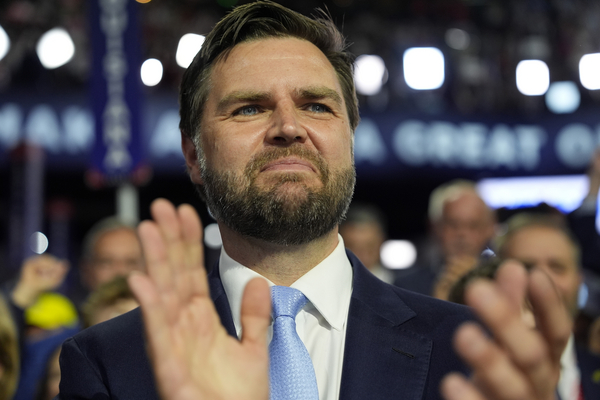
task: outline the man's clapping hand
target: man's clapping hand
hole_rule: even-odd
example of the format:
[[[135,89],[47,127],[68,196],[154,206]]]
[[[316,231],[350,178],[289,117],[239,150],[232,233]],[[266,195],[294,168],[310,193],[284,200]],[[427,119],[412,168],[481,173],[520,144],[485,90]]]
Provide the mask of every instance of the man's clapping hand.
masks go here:
[[[549,277],[543,271],[533,270],[530,274],[517,262],[509,261],[502,265],[497,273],[495,281],[478,281],[468,286],[465,299],[493,334],[491,339],[478,325],[470,323],[459,328],[455,335],[455,348],[474,371],[470,380],[457,374],[448,375],[442,384],[442,393],[447,400],[513,400],[554,400],[560,372],[560,358],[570,335],[572,323],[566,309]],[[527,294],[531,302],[536,318],[537,329],[531,329],[522,320],[520,310]]]
[[[149,351],[159,391],[164,400],[267,400],[269,396],[267,331],[270,321],[270,295],[267,283],[261,279],[252,280],[247,286],[244,294],[241,315],[243,333],[240,341],[228,335],[221,323],[210,296],[203,260],[202,237],[202,228],[198,215],[190,205],[183,205],[177,208],[163,198],[152,203],[151,210],[154,221],[143,221],[138,228],[145,255],[148,274],[134,273],[129,279],[130,286],[141,304],[146,331]]]

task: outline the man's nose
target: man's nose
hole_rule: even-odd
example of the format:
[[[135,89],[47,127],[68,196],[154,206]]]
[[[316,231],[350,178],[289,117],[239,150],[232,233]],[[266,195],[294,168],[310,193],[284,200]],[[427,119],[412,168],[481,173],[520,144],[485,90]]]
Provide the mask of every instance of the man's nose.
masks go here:
[[[272,123],[267,134],[267,141],[273,144],[280,145],[289,145],[297,142],[302,143],[306,140],[307,136],[306,129],[302,126],[298,112],[293,105],[283,105],[276,108],[271,117]]]

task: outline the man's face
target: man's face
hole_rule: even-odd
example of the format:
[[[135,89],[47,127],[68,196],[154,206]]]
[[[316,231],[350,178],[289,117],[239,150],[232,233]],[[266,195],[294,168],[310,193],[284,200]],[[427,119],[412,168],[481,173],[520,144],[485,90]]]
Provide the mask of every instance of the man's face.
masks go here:
[[[201,143],[204,159],[199,162],[184,139],[184,151],[193,182],[204,185],[208,204],[218,221],[241,234],[281,244],[296,244],[308,242],[334,229],[345,212],[353,192],[354,176],[352,149],[352,134],[342,93],[335,71],[323,53],[310,42],[294,38],[269,38],[239,44],[223,59],[215,64],[211,77],[211,89],[203,113]]]
[[[445,203],[441,220],[436,225],[436,232],[440,241],[445,259],[456,257],[479,257],[486,245],[492,237],[494,233],[494,221],[489,210],[481,199],[474,193],[466,193],[455,199]]]
[[[132,229],[124,228],[109,231],[100,236],[96,242],[93,250],[93,254],[91,259],[86,267],[84,278],[90,291],[96,289],[98,286],[111,280],[118,276],[126,276],[131,272],[135,270],[143,270],[144,263],[141,246],[136,234]]]
[[[570,312],[575,315],[577,311],[578,288],[581,282],[581,278],[573,246],[566,236],[560,231],[550,227],[540,226],[529,226],[514,233],[505,245],[504,256],[521,261],[528,267],[541,269],[549,275],[563,298]]]

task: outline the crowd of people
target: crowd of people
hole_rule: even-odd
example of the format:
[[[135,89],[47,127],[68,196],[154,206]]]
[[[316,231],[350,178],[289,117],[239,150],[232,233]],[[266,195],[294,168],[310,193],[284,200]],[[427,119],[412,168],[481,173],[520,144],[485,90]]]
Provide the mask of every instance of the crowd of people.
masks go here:
[[[65,279],[70,267],[68,262],[47,254],[27,258],[14,281],[5,282],[0,300],[0,340],[2,344],[0,362],[1,399],[28,400],[50,400],[58,394],[60,378],[59,358],[62,342],[81,330],[134,309],[138,304],[127,284],[126,277],[131,271],[143,271],[144,263],[141,247],[134,225],[120,221],[115,217],[108,217],[94,225],[83,240],[81,260],[78,266],[84,293],[79,290],[63,294],[58,291]]]
[[[589,219],[585,209],[597,196],[594,164],[590,170],[590,193],[580,209],[568,217],[556,212],[519,213],[500,223],[469,181],[448,182],[431,194],[429,216],[434,244],[416,264],[402,273],[387,270],[379,258],[379,248],[386,237],[386,217],[372,207],[351,207],[355,178],[352,156],[352,133],[359,119],[351,72],[352,59],[344,52],[344,39],[329,19],[310,19],[274,3],[259,1],[236,8],[216,26],[184,76],[180,98],[182,146],[190,177],[218,223],[223,243],[218,265],[207,274],[203,267],[202,226],[196,212],[187,204],[176,208],[163,198],[152,203],[153,220],[136,227],[112,218],[99,222],[84,239],[79,269],[86,295],[55,293],[70,268],[67,262],[45,254],[25,260],[16,280],[4,288],[0,303],[0,397],[8,399],[79,399],[83,398],[170,399],[267,399],[311,399],[417,398],[421,399],[514,398],[551,399],[557,392],[562,400],[597,398],[600,391],[597,314],[588,325],[568,322],[596,309],[581,302],[581,282],[594,277],[596,265],[586,263],[590,241],[577,240]],[[492,337],[473,321],[476,314]],[[293,382],[299,375],[310,381]]]
[[[549,205],[514,210],[507,220],[499,221],[495,211],[489,208],[477,193],[475,183],[463,180],[452,181],[435,189],[430,196],[429,214],[432,237],[421,250],[419,260],[407,269],[395,270],[386,269],[376,256],[385,236],[384,221],[377,209],[360,206],[350,209],[348,219],[341,225],[340,232],[348,248],[370,260],[366,267],[373,265],[372,272],[400,287],[444,300],[465,304],[465,288],[476,278],[493,279],[502,260],[518,260],[529,270],[542,270],[551,278],[575,323],[574,329],[560,362],[563,367],[558,389],[561,399],[578,399],[582,390],[586,398],[595,398],[600,392],[600,314],[595,291],[600,277],[597,273],[598,259],[593,256],[598,250],[597,241],[600,236],[595,229],[595,214],[600,174],[600,152],[588,170],[590,189],[580,208],[567,216]],[[361,219],[364,234],[360,243],[354,240],[357,222],[353,215],[369,214]],[[535,320],[530,304],[523,304],[523,318],[534,328]],[[371,229],[366,228],[367,220]]]

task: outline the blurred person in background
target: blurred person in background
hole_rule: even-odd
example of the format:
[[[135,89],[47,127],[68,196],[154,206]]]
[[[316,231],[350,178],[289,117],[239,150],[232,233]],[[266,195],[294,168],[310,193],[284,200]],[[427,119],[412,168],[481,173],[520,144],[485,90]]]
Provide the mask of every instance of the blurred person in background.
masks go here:
[[[522,213],[514,216],[507,221],[507,232],[497,240],[498,255],[503,259],[513,259],[522,262],[529,270],[536,269],[542,270],[551,278],[571,315],[575,319],[578,313],[578,294],[582,279],[580,264],[580,250],[575,238],[566,225],[552,215]],[[561,358],[562,372],[558,387],[559,394],[562,400],[578,400],[582,394],[584,399],[600,398],[600,380],[593,375],[600,373],[600,358],[594,356],[585,348],[575,347],[573,334]]]
[[[479,257],[489,244],[495,233],[496,219],[494,211],[490,209],[480,197],[473,182],[464,180],[455,180],[440,186],[433,191],[430,197],[428,212],[428,216],[435,242],[434,248],[425,250],[423,255],[417,263],[406,270],[400,272],[399,276],[395,283],[397,286],[446,300],[451,287],[461,276],[475,266]]]
[[[588,330],[588,336],[587,345],[589,350],[596,355],[600,356],[600,315],[592,321]]]
[[[117,276],[112,280],[101,285],[94,291],[90,295],[82,307],[83,329],[108,320],[132,310],[139,305],[128,285],[125,277],[121,276]],[[59,385],[61,376],[59,363],[60,351],[60,345],[52,354],[47,363],[44,374],[37,386],[38,390],[35,400],[52,400],[59,392]]]
[[[382,213],[375,206],[360,204],[352,204],[347,213],[346,218],[340,225],[339,232],[343,239],[346,248],[353,252],[363,263],[368,270],[384,282],[389,283],[394,283],[394,275],[392,271],[382,266],[380,259],[380,250],[382,245],[386,239],[386,228],[385,219]]]
[[[14,393],[17,385],[19,374],[19,343],[18,334],[7,303],[2,295],[0,295],[0,399],[4,399],[8,400],[12,399]]]
[[[118,276],[102,285],[96,290],[92,292],[82,307],[84,328],[89,327],[108,320],[132,310],[139,305],[128,285],[126,277]]]
[[[571,230],[579,242],[581,250],[581,265],[584,271],[590,271],[600,277],[600,237],[596,223],[598,208],[598,195],[600,188],[600,150],[597,149],[586,172],[588,178],[589,186],[588,193],[578,208],[567,216],[568,222]]]
[[[68,338],[80,331],[78,312],[73,302],[61,293],[47,292],[40,295],[35,303],[25,311],[25,322],[26,330],[22,356],[21,378],[13,400],[30,400],[34,398],[38,383],[44,375],[48,361],[60,345]]]
[[[93,226],[86,235],[83,241],[82,258],[80,273],[82,284],[88,293],[73,296],[77,304],[81,304],[90,292],[94,291],[101,285],[112,280],[118,276],[126,276],[133,271],[144,271],[144,261],[141,247],[134,224],[130,224],[115,217],[110,217],[100,221]]]
[[[52,341],[61,341],[67,337],[57,338],[52,337],[54,333],[35,325],[42,320],[42,325],[54,317],[53,313],[48,311],[46,307],[57,296],[64,302],[71,303],[63,296],[51,292],[62,284],[70,267],[66,260],[61,260],[49,254],[43,254],[27,258],[23,263],[19,272],[16,282],[8,284],[3,290],[7,301],[8,313],[2,313],[4,317],[11,317],[15,332],[20,361],[20,379],[13,389],[13,399],[31,399],[34,392],[31,387],[39,375],[39,370],[38,366],[43,364],[46,356],[44,350],[46,345],[53,346]],[[70,316],[70,321],[77,321],[77,315],[73,306]]]
[[[497,257],[491,257],[486,259],[482,259],[474,268],[470,270],[457,280],[450,289],[448,295],[448,301],[465,305],[466,303],[465,295],[467,286],[475,279],[495,279],[496,273],[502,264],[503,260]],[[521,313],[523,321],[531,328],[536,328],[536,323],[534,313],[529,301],[525,301],[522,307]]]
[[[60,370],[59,359],[61,351],[61,347],[59,345],[52,354],[48,361],[42,378],[38,383],[37,387],[38,389],[34,400],[52,400],[59,392],[59,387],[61,375]]]
[[[65,260],[61,260],[49,254],[43,254],[41,255],[31,256],[24,261],[19,272],[19,275],[14,283],[10,283],[4,288],[4,292],[18,331],[20,344],[22,347],[23,343],[25,322],[25,314],[26,310],[34,305],[42,294],[56,289],[63,283],[69,269],[69,263]]]

